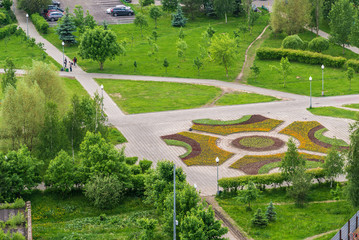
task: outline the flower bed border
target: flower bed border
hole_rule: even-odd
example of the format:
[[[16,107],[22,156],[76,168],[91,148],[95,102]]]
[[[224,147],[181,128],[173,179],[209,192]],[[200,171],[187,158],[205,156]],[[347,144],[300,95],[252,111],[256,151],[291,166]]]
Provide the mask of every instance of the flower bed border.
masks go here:
[[[308,133],[308,138],[314,143],[322,147],[326,148],[330,148],[334,145],[327,143],[326,143],[320,140],[315,137],[315,133],[320,130],[326,127],[322,126],[324,125],[320,125],[316,127],[311,129]],[[349,149],[349,147],[343,146],[338,146],[339,149]]]
[[[161,136],[161,139],[165,140],[165,139],[169,140],[173,140],[180,141],[186,143],[191,146],[192,150],[186,157],[183,158],[179,157],[183,160],[184,160],[198,156],[202,152],[201,147],[199,143],[193,139],[179,134],[173,134],[171,135]],[[175,146],[179,146],[177,145],[172,145]]]
[[[281,139],[269,136],[262,136],[253,135],[249,136],[245,136],[238,138],[234,139],[231,143],[234,147],[245,150],[250,151],[260,152],[265,151],[270,151],[279,149],[285,145],[285,142],[282,140]],[[267,139],[270,139],[274,141],[274,145],[273,143],[271,146],[259,148],[257,147],[250,147],[240,144],[240,140],[247,138],[251,138],[252,137],[259,137]]]

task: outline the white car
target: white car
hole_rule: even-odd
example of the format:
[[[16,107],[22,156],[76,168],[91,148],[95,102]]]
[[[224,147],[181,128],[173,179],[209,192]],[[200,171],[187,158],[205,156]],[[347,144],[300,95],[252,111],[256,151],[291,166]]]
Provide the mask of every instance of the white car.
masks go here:
[[[106,9],[106,13],[108,14],[111,14],[111,10],[116,7],[122,7],[125,5],[115,5],[117,6]],[[126,6],[124,7],[127,9],[132,9],[130,7]]]

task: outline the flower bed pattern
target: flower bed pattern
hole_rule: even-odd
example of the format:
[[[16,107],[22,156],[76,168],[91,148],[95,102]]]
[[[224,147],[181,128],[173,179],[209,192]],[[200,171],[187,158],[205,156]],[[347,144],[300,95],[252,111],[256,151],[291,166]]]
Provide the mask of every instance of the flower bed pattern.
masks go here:
[[[188,144],[192,147],[192,152],[185,157],[181,158],[187,166],[198,165],[216,165],[215,160],[217,156],[220,159],[219,164],[221,164],[228,159],[234,154],[221,149],[215,144],[218,138],[210,136],[195,133],[187,132],[181,132],[181,133],[170,135],[160,137],[165,140],[168,139],[180,141],[184,142]]]
[[[266,136],[245,136],[236,139],[231,142],[234,147],[250,151],[257,151],[255,152],[263,151],[267,151],[276,150],[284,146],[285,142],[277,138]],[[249,140],[245,142],[250,144],[246,144],[245,145],[244,140]],[[263,140],[262,142],[259,140]],[[251,140],[253,140],[252,144]]]
[[[242,171],[247,174],[252,175],[256,175],[261,167],[267,164],[274,162],[279,162],[284,157],[285,153],[278,153],[280,154],[268,155],[247,155],[238,160],[230,166],[230,167],[241,170]],[[304,153],[300,153],[306,160],[311,161],[324,162],[324,158],[321,156]]]
[[[222,125],[224,124],[207,124],[199,123],[195,121],[193,123],[192,129],[200,131],[218,134],[223,135],[228,135],[234,133],[242,132],[259,131],[268,132],[270,131],[282,123],[284,121],[267,118],[261,115],[253,115],[247,120],[239,123]]]
[[[326,153],[327,151],[332,145],[321,141],[315,137],[315,132],[316,132],[324,128],[319,122],[313,121],[306,121],[302,122],[300,121],[296,121],[291,124],[279,132],[280,133],[286,134],[294,137],[300,141],[299,149],[304,149],[306,150],[319,152]],[[340,147],[343,148],[347,148],[345,147]]]

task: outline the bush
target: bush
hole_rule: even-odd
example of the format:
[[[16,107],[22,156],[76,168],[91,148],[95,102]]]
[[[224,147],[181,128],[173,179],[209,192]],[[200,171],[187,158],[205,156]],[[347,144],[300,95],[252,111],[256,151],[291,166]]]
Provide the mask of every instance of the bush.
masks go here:
[[[308,45],[309,50],[317,52],[321,52],[326,50],[329,49],[329,41],[326,39],[322,37],[318,37],[311,40]]]
[[[135,196],[139,196],[140,197],[144,195],[145,189],[145,181],[146,175],[144,174],[139,174],[137,175],[133,175],[132,178],[132,184],[133,186],[132,191]]]
[[[263,47],[256,50],[256,56],[261,60],[279,60],[283,57],[287,57],[289,61],[291,61],[315,65],[315,64],[320,65],[324,64],[327,67],[331,67],[340,68],[344,66],[346,59],[342,57],[335,57],[328,55],[307,51],[289,49],[277,48],[271,48]]]
[[[153,4],[155,4],[155,1],[153,0],[143,0],[142,5],[143,6],[147,6]]]
[[[139,166],[141,167],[142,173],[145,173],[152,165],[152,161],[144,159],[139,162]]]
[[[37,13],[31,15],[31,19],[35,26],[38,31],[42,33],[47,34],[48,32],[49,27],[49,23],[41,16]]]
[[[25,240],[26,239],[21,233],[17,232],[15,233],[13,233],[12,238],[12,240]]]
[[[141,173],[142,171],[140,166],[138,165],[132,165],[130,168],[131,171],[133,175],[136,175]]]
[[[138,158],[139,157],[126,157],[125,162],[126,160],[126,164],[131,165],[133,165],[137,162]]]
[[[11,24],[9,25],[8,25],[2,28],[0,28],[0,39],[2,39],[6,37],[7,36],[11,35],[15,33],[17,29],[17,25],[15,24]]]
[[[122,198],[123,198],[125,189],[123,184],[119,181],[117,177],[113,175],[108,176],[95,176],[86,184],[84,188],[85,192],[85,196],[90,200],[95,207],[102,209],[111,209],[117,206]]]
[[[303,49],[304,42],[303,41],[298,35],[289,35],[291,36],[287,36],[282,42],[282,47],[288,49]]]
[[[351,59],[349,59],[346,63],[346,68],[350,67],[354,69],[356,71],[354,72],[359,72],[359,60]]]

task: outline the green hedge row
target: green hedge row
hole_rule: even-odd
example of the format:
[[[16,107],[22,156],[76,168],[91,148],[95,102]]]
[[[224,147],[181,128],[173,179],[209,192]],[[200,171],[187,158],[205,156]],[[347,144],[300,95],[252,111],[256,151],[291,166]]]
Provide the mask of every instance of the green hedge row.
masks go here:
[[[41,16],[37,13],[31,15],[31,19],[33,23],[38,31],[45,34],[48,33],[49,25],[49,23]]]
[[[227,178],[223,178],[219,180],[219,186],[223,188],[225,192],[226,191],[236,191],[240,188],[242,188],[246,185],[247,185],[249,181],[251,181],[256,184],[259,188],[264,189],[266,185],[271,185],[278,186],[283,184],[286,180],[284,176],[280,173],[274,173],[270,174],[252,175],[247,175],[236,177]],[[311,175],[312,179],[317,179],[319,183],[321,180],[325,178],[325,174],[324,170],[320,168],[315,168],[317,169],[311,169],[306,171],[307,173]]]
[[[354,72],[359,72],[359,60],[351,59],[349,59],[346,63],[346,67],[351,67],[356,71]]]
[[[323,64],[327,67],[332,67],[339,68],[343,67],[346,62],[346,58],[340,57],[335,57],[319,53],[308,51],[297,50],[280,48],[272,48],[265,47],[257,49],[256,56],[261,60],[279,60],[283,57],[287,57],[289,61],[293,61],[298,62],[309,64],[316,64],[320,65]]]
[[[11,35],[15,33],[17,29],[17,24],[12,24],[8,25],[4,27],[0,28],[0,39],[2,39],[6,37],[7,36]]]

